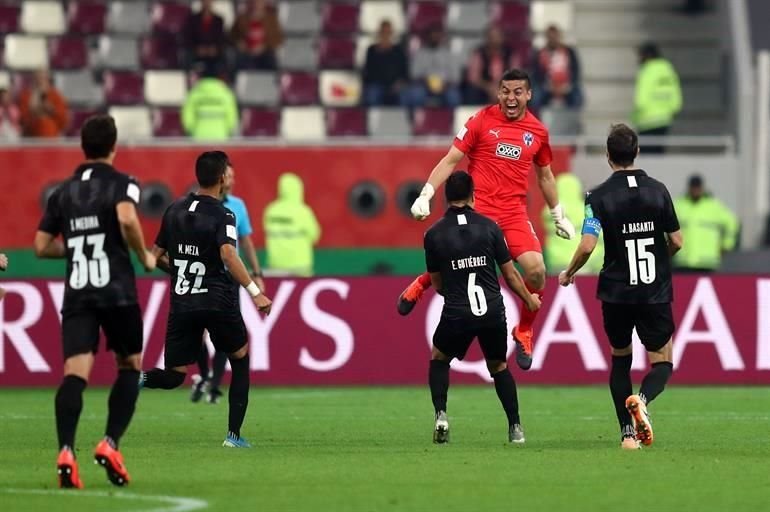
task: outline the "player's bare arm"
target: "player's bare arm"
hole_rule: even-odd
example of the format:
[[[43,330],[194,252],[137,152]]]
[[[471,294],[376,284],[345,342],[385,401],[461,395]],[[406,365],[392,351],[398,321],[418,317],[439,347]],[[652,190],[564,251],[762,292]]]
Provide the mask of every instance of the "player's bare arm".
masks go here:
[[[451,146],[448,152],[438,163],[431,172],[428,179],[419,196],[414,202],[411,208],[412,216],[418,220],[425,220],[430,214],[430,201],[435,193],[435,189],[442,185],[453,171],[457,165],[461,162],[465,155],[463,152],[454,146]]]
[[[681,231],[677,229],[677,231],[671,233],[667,233],[668,251],[670,256],[674,256],[678,251],[682,249],[683,245],[683,239]]]
[[[258,286],[262,293],[266,293],[266,288],[262,274],[262,271],[257,256],[256,251],[250,236],[243,236],[239,238],[239,242],[247,261],[252,269],[251,276],[256,284]]]
[[[575,274],[586,264],[594,250],[598,242],[598,238],[590,234],[583,234],[579,244],[567,269],[561,272],[559,276],[559,285],[566,286],[573,283]]]
[[[540,309],[541,305],[540,295],[530,293],[525,284],[523,279],[511,260],[500,266],[501,271],[508,288],[518,296],[526,305],[530,311],[536,311]]]
[[[157,245],[153,245],[151,251],[153,255],[156,259],[156,267],[167,274],[171,274],[171,267],[169,257],[165,248],[162,248]]]
[[[436,292],[437,293],[443,296],[443,290],[442,288],[443,284],[440,272],[431,272],[430,275],[431,279],[431,283]]]
[[[34,248],[36,256],[40,258],[58,259],[66,257],[66,251],[63,242],[58,237],[44,231],[37,231],[34,240]]]
[[[131,249],[134,251],[145,270],[149,272],[155,269],[156,265],[156,258],[146,247],[143,234],[134,203],[129,201],[122,201],[116,205],[116,211],[122,235]]]
[[[562,207],[559,202],[555,179],[550,164],[543,166],[535,165],[539,187],[548,206],[549,206],[552,218],[556,227],[556,232],[559,237],[566,239],[572,239],[575,235],[575,229],[572,223],[565,215]]]
[[[272,302],[267,296],[260,291],[258,287],[252,280],[243,262],[239,256],[235,247],[229,244],[223,244],[220,248],[220,256],[233,278],[248,291],[259,311],[267,315],[270,313]]]

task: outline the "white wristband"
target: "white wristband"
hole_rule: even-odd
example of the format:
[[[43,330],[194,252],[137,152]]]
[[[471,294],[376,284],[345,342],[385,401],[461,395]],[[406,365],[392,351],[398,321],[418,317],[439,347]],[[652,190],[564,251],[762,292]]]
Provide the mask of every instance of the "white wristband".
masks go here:
[[[560,220],[564,218],[563,207],[559,204],[558,204],[549,210],[553,220],[556,221]]]
[[[261,293],[257,285],[252,281],[246,288],[247,292],[248,291],[252,298],[257,297]]]
[[[434,196],[435,192],[435,190],[433,186],[429,183],[425,183],[425,184],[421,191],[420,195],[425,197],[429,200]]]

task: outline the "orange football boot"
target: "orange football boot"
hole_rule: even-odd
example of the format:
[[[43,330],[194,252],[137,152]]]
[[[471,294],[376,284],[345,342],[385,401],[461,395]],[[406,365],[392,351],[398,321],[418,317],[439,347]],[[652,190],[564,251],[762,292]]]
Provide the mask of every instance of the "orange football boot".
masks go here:
[[[529,370],[532,365],[533,336],[534,334],[532,329],[525,331],[520,330],[518,325],[513,329],[513,336],[516,343],[516,361],[518,366],[523,370]]]
[[[78,466],[73,452],[69,448],[64,448],[59,453],[57,461],[57,469],[59,484],[59,488],[74,488],[81,489],[83,488],[83,484],[79,477]]]
[[[643,445],[648,446],[652,444],[654,439],[652,426],[646,406],[642,399],[637,395],[632,395],[626,399],[626,407],[631,416],[636,434],[636,439],[640,441]]]
[[[420,277],[418,277],[403,291],[399,297],[397,308],[400,315],[405,316],[411,312],[424,293],[425,289],[420,282]]]
[[[113,485],[120,486],[126,486],[130,481],[130,477],[124,465],[122,454],[117,450],[113,448],[107,440],[102,440],[95,449],[94,456],[95,463],[103,466],[107,474],[108,479]]]

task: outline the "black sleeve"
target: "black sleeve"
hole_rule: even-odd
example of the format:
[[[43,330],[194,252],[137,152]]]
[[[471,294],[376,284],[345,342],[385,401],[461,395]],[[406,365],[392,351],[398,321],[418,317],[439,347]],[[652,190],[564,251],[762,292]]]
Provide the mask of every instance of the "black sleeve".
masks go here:
[[[434,246],[433,239],[429,230],[424,237],[424,245],[426,268],[428,272],[440,272],[440,258]]]
[[[216,239],[218,248],[228,244],[236,248],[238,239],[235,221],[235,215],[229,209],[225,208],[225,212],[222,216],[219,226],[217,230]]]
[[[665,186],[661,185],[664,195],[664,205],[663,228],[666,233],[672,233],[680,230],[680,226],[672,200],[669,192]]]
[[[54,236],[58,236],[62,230],[62,220],[59,207],[59,191],[57,190],[50,196],[44,213],[37,230],[48,233]]]
[[[140,201],[141,191],[139,183],[134,177],[126,176],[116,188],[115,204],[117,204],[126,201],[134,203],[137,207]]]
[[[492,228],[492,238],[495,260],[499,266],[501,266],[512,260],[512,257],[503,233],[498,225],[494,224]]]

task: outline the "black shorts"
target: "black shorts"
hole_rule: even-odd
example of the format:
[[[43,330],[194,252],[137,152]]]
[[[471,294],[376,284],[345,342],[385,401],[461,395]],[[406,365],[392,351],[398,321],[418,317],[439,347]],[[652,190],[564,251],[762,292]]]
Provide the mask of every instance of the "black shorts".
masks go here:
[[[507,344],[508,334],[504,310],[484,319],[455,317],[443,315],[433,337],[433,345],[446,356],[463,360],[474,339],[478,338],[479,344],[485,359],[493,361],[507,361]]]
[[[212,342],[216,350],[229,354],[238,351],[248,342],[248,338],[244,322],[240,310],[236,309],[232,312],[214,311],[200,311],[181,313],[170,313],[168,319],[165,346],[165,368],[171,368],[189,365],[195,362],[200,352],[204,330],[208,330]]]
[[[632,341],[632,332],[635,327],[639,337],[647,351],[654,352],[660,350],[672,337],[675,327],[670,303],[652,304],[618,304],[602,302],[602,311],[605,331],[612,346],[617,349],[621,349],[630,345]]]
[[[128,356],[141,353],[143,348],[143,320],[139,305],[64,311],[62,315],[62,334],[64,359],[81,354],[94,353],[98,351],[100,328],[104,331],[108,349],[121,356]]]

